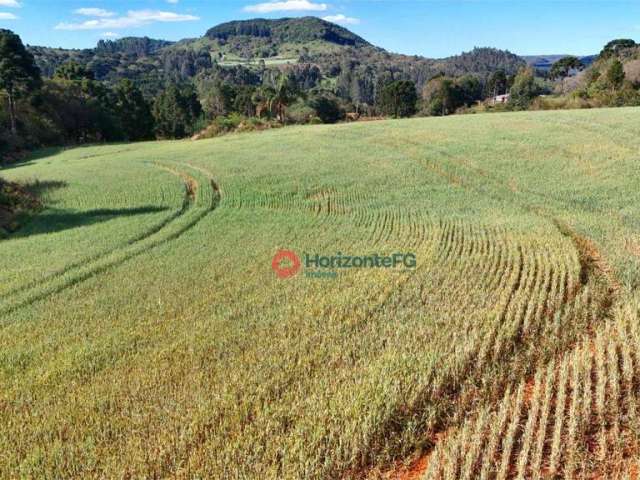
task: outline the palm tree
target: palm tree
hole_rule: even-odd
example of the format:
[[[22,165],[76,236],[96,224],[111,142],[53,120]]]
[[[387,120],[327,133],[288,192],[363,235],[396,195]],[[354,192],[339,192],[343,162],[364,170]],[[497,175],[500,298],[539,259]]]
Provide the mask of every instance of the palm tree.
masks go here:
[[[256,114],[259,118],[265,111],[269,117],[274,114],[279,122],[284,123],[286,116],[286,107],[297,99],[301,94],[296,84],[294,79],[283,74],[279,79],[275,88],[264,86],[257,89],[252,96],[252,101],[256,107]]]
[[[272,114],[272,101],[275,96],[275,91],[272,87],[264,86],[258,88],[253,94],[251,99],[256,108],[256,116],[261,117],[265,112],[269,118]]]
[[[276,118],[283,124],[285,120],[286,107],[291,103],[294,102],[299,95],[299,90],[291,77],[282,75],[275,90],[275,94],[271,101],[272,105],[272,110],[275,110]]]

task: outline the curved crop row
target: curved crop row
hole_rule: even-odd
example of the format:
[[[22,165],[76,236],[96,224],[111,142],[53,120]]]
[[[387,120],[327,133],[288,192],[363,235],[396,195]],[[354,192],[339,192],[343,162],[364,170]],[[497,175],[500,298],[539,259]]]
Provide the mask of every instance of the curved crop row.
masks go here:
[[[184,182],[185,196],[183,206],[180,210],[158,225],[131,240],[127,244],[67,266],[64,270],[51,274],[40,281],[11,292],[4,296],[0,305],[0,314],[7,314],[24,306],[70,287],[107,269],[120,264],[131,258],[178,237],[191,228],[216,207],[219,201],[219,194],[210,180],[204,181],[198,179],[182,170],[177,170],[169,165],[157,165],[182,178]]]
[[[461,429],[439,444],[431,457],[425,479],[481,478],[485,479],[564,478],[628,478],[634,470],[640,449],[640,427],[638,413],[640,398],[640,311],[637,304],[620,307],[614,313],[615,321],[598,329],[594,337],[585,340],[559,359],[539,368],[529,382],[521,383],[515,392],[508,391],[497,407],[480,411],[475,418],[464,423]],[[468,434],[475,431],[473,443],[469,443]],[[464,445],[474,445],[471,450]]]

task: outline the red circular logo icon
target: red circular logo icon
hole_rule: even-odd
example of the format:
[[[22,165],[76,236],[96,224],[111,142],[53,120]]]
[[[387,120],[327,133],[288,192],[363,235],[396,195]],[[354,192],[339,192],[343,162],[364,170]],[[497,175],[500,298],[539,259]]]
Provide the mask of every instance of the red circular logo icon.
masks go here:
[[[295,252],[288,250],[279,250],[274,256],[272,262],[272,268],[279,278],[284,279],[296,275],[301,267],[301,263],[300,259]],[[288,264],[282,265],[285,260]]]

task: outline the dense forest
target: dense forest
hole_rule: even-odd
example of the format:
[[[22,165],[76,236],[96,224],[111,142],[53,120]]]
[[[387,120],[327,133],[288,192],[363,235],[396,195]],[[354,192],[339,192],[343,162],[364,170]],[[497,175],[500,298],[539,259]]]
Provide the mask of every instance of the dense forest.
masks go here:
[[[311,16],[296,19],[238,21],[222,24],[208,30],[203,37],[175,42],[132,37],[115,40],[101,40],[94,49],[72,50],[24,46],[18,36],[7,30],[0,30],[0,56],[7,59],[0,68],[0,93],[7,108],[0,109],[0,156],[4,162],[18,157],[22,152],[47,145],[64,145],[109,141],[134,141],[158,138],[206,137],[232,131],[279,127],[288,123],[326,123],[369,116],[445,115],[455,113],[535,108],[564,108],[639,104],[640,68],[640,48],[631,40],[612,40],[589,67],[573,56],[559,59],[544,71],[529,67],[523,59],[507,51],[482,47],[444,60],[388,53],[342,27]]]

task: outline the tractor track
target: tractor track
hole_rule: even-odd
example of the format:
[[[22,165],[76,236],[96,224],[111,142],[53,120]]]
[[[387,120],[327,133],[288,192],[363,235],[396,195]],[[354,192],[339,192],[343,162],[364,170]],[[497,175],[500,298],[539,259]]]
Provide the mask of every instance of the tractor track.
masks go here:
[[[75,263],[40,280],[6,293],[0,299],[0,315],[5,316],[19,309],[58,293],[121,264],[133,258],[178,238],[197,224],[212,211],[216,209],[220,202],[220,190],[210,176],[206,181],[201,181],[184,171],[184,167],[196,170],[192,167],[178,162],[170,164],[155,162],[153,165],[181,178],[185,189],[185,197],[181,208],[158,224],[122,245]],[[0,320],[0,326],[9,324]]]
[[[579,281],[570,289],[565,291],[563,300],[557,307],[543,312],[543,317],[551,321],[556,315],[565,314],[573,309],[588,286],[600,285],[599,292],[594,295],[594,313],[599,320],[586,326],[586,330],[572,342],[566,345],[546,362],[526,373],[520,385],[529,390],[533,388],[535,375],[555,362],[571,356],[576,349],[585,342],[593,341],[595,327],[611,320],[613,308],[618,302],[618,295],[621,287],[612,269],[592,241],[576,232],[570,225],[554,216],[543,208],[533,205],[511,190],[511,197],[514,203],[527,212],[544,219],[554,225],[560,235],[570,241],[578,257],[579,265]],[[377,472],[381,477],[407,480],[421,478],[426,474],[429,469],[433,455],[451,433],[461,429],[462,423],[454,421],[441,424],[429,433],[426,443],[427,448],[412,459],[406,458],[404,462],[400,459],[386,472]],[[435,173],[454,186],[474,191],[481,195],[498,200],[503,198],[494,193],[469,183],[463,183],[445,169],[428,160],[421,160],[417,162]],[[476,175],[480,175],[497,189],[509,194],[510,187],[501,179],[471,165],[463,158],[459,158],[449,155],[441,155],[457,166]],[[514,305],[523,283],[523,263],[524,253],[520,250],[520,265],[517,276],[501,315],[501,323],[505,323],[505,316],[510,309]],[[513,458],[510,454],[503,467],[507,468],[505,478],[515,478]],[[491,398],[510,397],[510,389],[518,387],[516,385],[504,385],[504,390],[492,393]],[[366,469],[358,473],[347,472],[347,477],[366,478],[373,472]],[[446,394],[452,399],[461,394],[463,389],[454,389]],[[454,232],[442,233],[448,235],[441,243],[451,243]],[[547,201],[547,196],[526,190],[522,193],[535,195]],[[460,253],[447,251],[445,259],[450,259]],[[526,311],[518,311],[515,316],[525,316]],[[568,203],[560,199],[553,199],[561,205]],[[519,336],[516,341],[521,343],[526,340]],[[525,399],[526,411],[531,400]]]

